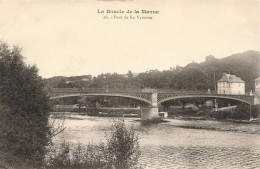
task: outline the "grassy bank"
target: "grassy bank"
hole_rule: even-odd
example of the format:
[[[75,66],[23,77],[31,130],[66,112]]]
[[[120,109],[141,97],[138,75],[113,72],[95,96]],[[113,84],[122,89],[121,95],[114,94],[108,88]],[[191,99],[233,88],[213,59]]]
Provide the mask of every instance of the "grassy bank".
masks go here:
[[[215,111],[208,109],[193,110],[189,109],[169,109],[168,111],[169,117],[175,118],[179,117],[186,118],[190,118],[207,119],[230,120],[230,119],[235,120],[249,120],[252,118],[259,118],[260,111],[259,110],[259,105],[255,105],[251,107],[251,111],[249,107],[243,106],[238,106],[235,110],[231,111]]]

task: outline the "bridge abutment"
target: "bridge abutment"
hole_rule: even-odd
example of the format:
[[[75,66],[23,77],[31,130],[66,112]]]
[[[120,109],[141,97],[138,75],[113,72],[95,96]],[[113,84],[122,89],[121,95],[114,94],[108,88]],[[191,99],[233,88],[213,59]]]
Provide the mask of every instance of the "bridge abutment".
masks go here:
[[[150,106],[151,107],[147,107],[141,108],[141,121],[144,122],[150,122],[158,120],[160,118],[159,115],[159,109],[158,107]]]
[[[151,96],[151,106],[142,108],[141,111],[141,121],[145,123],[148,122],[146,123],[157,121],[160,119],[159,112],[158,104],[157,99],[157,92],[153,92]]]

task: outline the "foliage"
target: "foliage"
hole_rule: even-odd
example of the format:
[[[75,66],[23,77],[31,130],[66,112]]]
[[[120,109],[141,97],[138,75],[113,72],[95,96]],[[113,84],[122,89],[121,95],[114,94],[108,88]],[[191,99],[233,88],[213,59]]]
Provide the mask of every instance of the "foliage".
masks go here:
[[[249,105],[244,104],[239,104],[236,108],[235,110],[215,111],[213,111],[209,108],[205,107],[201,107],[200,110],[201,111],[195,110],[191,110],[187,109],[177,108],[168,109],[169,116],[173,116],[192,117],[208,117],[217,119],[222,120],[228,119],[241,120],[249,120],[250,118],[250,110]],[[259,105],[253,105],[251,108],[251,117],[256,118],[259,116]]]
[[[231,112],[227,111],[214,111],[210,112],[210,115],[208,115],[212,118],[218,119],[221,120],[228,119],[228,117]]]
[[[103,157],[103,154],[100,146],[96,146],[92,144],[89,143],[87,146],[83,146],[83,145],[79,143],[76,147],[72,148],[72,146],[64,141],[60,146],[58,150],[54,149],[51,150],[51,154],[49,154],[47,161],[46,168],[51,169],[60,169],[58,168],[64,169],[69,168],[67,169],[75,168],[79,169],[88,168],[93,168],[93,169],[106,167],[104,161],[102,161]]]
[[[244,120],[249,120],[250,118],[250,111],[249,113],[250,109],[247,107],[249,106],[239,105],[238,106],[236,109],[237,110],[231,111],[213,111],[209,113],[210,117],[212,117],[218,119],[227,119]]]
[[[174,87],[180,89],[186,89],[197,90],[201,90],[205,89],[210,88],[210,87],[207,80],[207,76],[205,72],[202,69],[198,68],[189,68],[191,69],[187,69],[177,74],[174,81]]]
[[[140,155],[140,149],[138,139],[134,131],[133,126],[129,129],[127,129],[123,120],[119,120],[114,122],[111,132],[106,138],[107,143],[101,143],[98,145],[90,144],[90,143],[86,146],[79,144],[73,148],[69,143],[63,142],[57,152],[57,148],[52,149],[51,153],[47,157],[46,168],[54,169],[59,168],[75,168],[79,169],[84,168],[114,168],[123,169],[137,167],[138,159]]]
[[[233,74],[239,77],[246,82],[246,91],[254,90],[254,81],[260,74],[260,52],[254,51],[245,51],[247,52],[235,54],[221,59],[218,59],[211,55],[207,56],[205,61],[201,63],[191,63],[183,67],[177,66],[168,70],[161,71],[157,70],[152,70],[145,72],[141,73],[135,77],[130,70],[126,75],[126,76],[114,73],[101,74],[93,78],[89,78],[90,80],[86,82],[82,82],[82,76],[74,77],[72,83],[66,84],[65,82],[72,79],[72,77],[60,77],[45,79],[49,87],[82,88],[104,88],[102,89],[111,88],[131,89],[153,88],[157,89],[198,90],[208,90],[215,91],[216,81],[220,79],[223,73],[228,73]]]
[[[123,168],[129,168],[137,165],[139,156],[140,156],[140,150],[138,139],[133,128],[133,126],[131,126],[130,130],[127,130],[127,129],[123,120],[118,120],[113,123],[111,134],[107,137],[107,145],[104,146],[103,150],[105,157],[105,161],[109,164],[109,168],[113,166],[118,169]]]
[[[244,106],[246,105],[238,105],[235,111],[231,111],[229,114],[228,118],[230,119],[243,120],[249,120],[250,118],[250,110],[248,105]]]
[[[26,163],[37,166],[42,164],[46,150],[45,146],[49,144],[50,140],[50,130],[48,126],[48,118],[50,110],[48,99],[44,90],[44,83],[40,76],[37,75],[38,71],[36,67],[26,65],[23,61],[23,57],[21,54],[21,49],[15,46],[11,49],[5,42],[0,42],[0,103],[1,107],[0,116],[0,150],[10,156],[6,158],[8,163],[15,165],[19,165],[20,162]]]

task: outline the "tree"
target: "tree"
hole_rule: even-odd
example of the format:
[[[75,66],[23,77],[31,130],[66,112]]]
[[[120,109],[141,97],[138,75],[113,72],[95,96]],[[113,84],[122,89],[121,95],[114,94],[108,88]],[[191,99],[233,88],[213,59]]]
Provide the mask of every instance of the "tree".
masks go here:
[[[133,78],[134,77],[132,72],[129,70],[128,69],[127,77],[129,78]]]
[[[42,79],[38,74],[38,69],[34,66],[29,66],[24,63],[21,53],[21,49],[15,46],[11,49],[8,44],[0,41],[0,116],[0,152],[6,154],[6,161],[14,165],[20,165],[21,163],[30,164],[34,166],[42,165],[46,151],[46,146],[50,143],[51,137],[50,129],[48,126],[48,120],[50,109],[49,100],[44,90],[44,83]]]
[[[114,121],[110,135],[107,135],[107,144],[102,147],[105,159],[104,161],[108,164],[107,168],[126,169],[130,168],[134,168],[137,166],[139,157],[140,157],[140,150],[139,139],[134,130],[133,125],[132,125],[130,129],[127,129],[124,120],[116,120],[118,121]]]
[[[200,68],[191,68],[184,70],[177,74],[173,82],[175,88],[178,89],[195,90],[207,90],[209,87],[209,85],[207,81],[207,76],[205,72]]]
[[[57,87],[60,88],[68,88],[68,84],[67,86],[65,79],[62,79],[58,81]],[[69,85],[69,87],[70,87],[70,86]]]

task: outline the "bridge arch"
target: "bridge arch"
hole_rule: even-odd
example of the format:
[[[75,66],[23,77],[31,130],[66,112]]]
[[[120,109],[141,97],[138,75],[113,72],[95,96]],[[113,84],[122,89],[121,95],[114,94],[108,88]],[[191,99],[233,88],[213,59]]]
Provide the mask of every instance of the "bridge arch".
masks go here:
[[[181,96],[175,96],[166,98],[159,101],[158,104],[160,104],[167,101],[172,100],[184,98],[212,98],[227,99],[234,100],[242,102],[250,105],[251,107],[252,103],[251,102],[241,99],[232,97],[224,96],[218,96],[202,95],[185,95]]]
[[[87,94],[69,94],[54,96],[50,97],[50,101],[51,100],[57,99],[70,97],[85,96],[102,96],[113,97],[117,97],[128,98],[133,99],[147,103],[149,105],[151,105],[151,101],[147,100],[147,99],[135,96],[123,94],[117,94],[101,93],[92,93]]]

